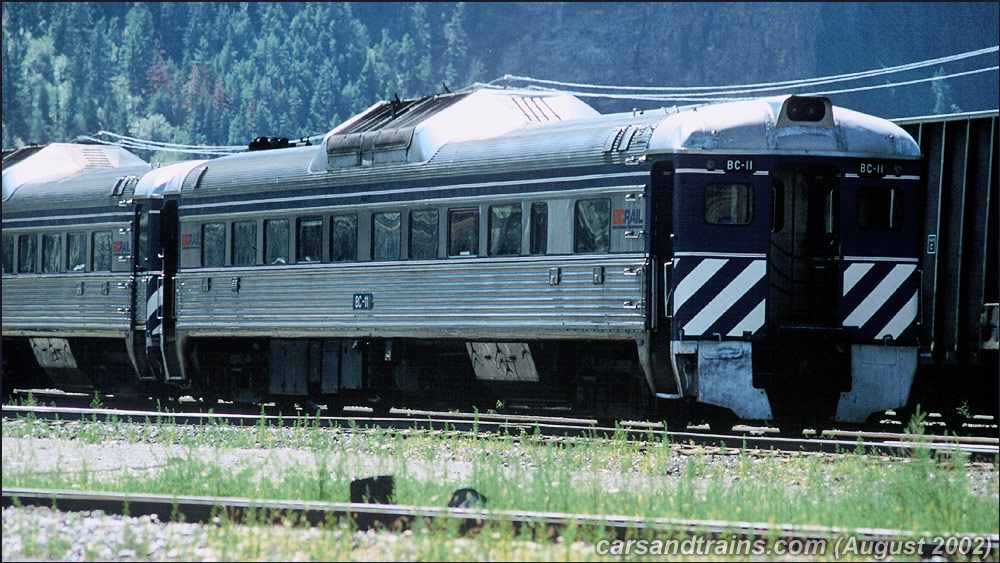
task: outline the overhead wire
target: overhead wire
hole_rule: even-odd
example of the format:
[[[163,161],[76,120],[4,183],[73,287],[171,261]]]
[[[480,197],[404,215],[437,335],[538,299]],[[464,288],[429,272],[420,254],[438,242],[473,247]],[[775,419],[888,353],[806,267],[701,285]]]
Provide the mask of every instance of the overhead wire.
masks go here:
[[[954,62],[974,57],[1000,52],[1000,46],[993,46],[964,53],[880,69],[808,79],[739,85],[696,87],[656,87],[603,85],[546,80],[508,74],[483,86],[497,87],[497,83],[524,82],[529,84],[528,89],[565,92],[582,97],[592,97],[654,101],[711,102],[744,100],[752,98],[740,94],[755,94],[777,90],[791,90],[826,84],[873,78]],[[945,79],[997,70],[996,66],[945,75],[878,85],[808,93],[803,95],[820,95],[887,88]],[[620,92],[606,94],[584,91],[579,89],[614,91]],[[655,94],[639,93],[626,93],[630,91],[637,92],[660,92]],[[542,85],[557,86],[562,88],[549,88]],[[578,89],[566,91],[566,87]]]
[[[525,90],[566,93],[579,97],[662,102],[709,103],[750,100],[764,92],[797,90],[815,86],[874,78],[951,63],[971,58],[1000,52],[999,45],[948,56],[872,70],[805,79],[737,85],[692,87],[656,87],[591,84],[549,80],[507,74],[487,83],[476,83],[462,90],[481,87],[498,89],[508,87],[512,81],[526,83]],[[94,136],[85,136],[80,138],[93,142],[140,150],[210,155],[225,155],[248,151],[247,145],[210,146],[159,142],[137,138],[101,130]],[[1000,66],[990,66],[971,70],[915,79],[872,85],[802,93],[798,95],[830,95],[898,87],[921,83],[938,81],[999,70]],[[100,138],[106,136],[117,140],[108,140]]]
[[[608,94],[530,86],[526,89],[541,91],[566,93],[579,97],[666,102],[685,102],[696,103],[741,101],[754,99],[760,96],[721,96],[712,94],[690,95],[628,94]],[[1000,70],[1000,66],[993,66],[973,70],[912,80],[834,90],[809,92],[798,94],[814,96],[828,95],[898,87],[927,82],[931,82],[987,72]]]
[[[944,64],[986,54],[1000,52],[1000,45],[953,55],[879,69],[822,77],[775,82],[719,86],[689,87],[657,87],[635,86],[618,86],[554,81],[514,75],[506,75],[490,83],[513,80],[547,85],[604,90],[627,90],[672,93],[688,92],[703,93],[714,92],[719,94],[732,93],[744,93],[792,87],[798,87],[862,79]]]

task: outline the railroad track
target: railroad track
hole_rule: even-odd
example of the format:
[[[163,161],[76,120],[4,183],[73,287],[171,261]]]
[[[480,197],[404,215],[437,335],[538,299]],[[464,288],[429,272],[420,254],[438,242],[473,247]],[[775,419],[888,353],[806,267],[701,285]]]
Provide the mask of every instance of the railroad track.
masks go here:
[[[616,428],[603,427],[589,419],[472,413],[453,413],[395,409],[386,416],[295,416],[189,412],[163,412],[117,409],[3,405],[2,412],[4,419],[28,418],[43,420],[143,423],[153,422],[191,426],[221,424],[231,427],[282,427],[307,426],[356,430],[379,430],[474,433],[487,435],[534,436],[548,440],[611,438],[644,441],[665,439],[693,451],[709,450],[718,453],[735,453],[741,451],[784,451],[834,454],[863,451],[868,454],[905,458],[922,449],[935,453],[963,452],[972,460],[992,462],[1000,458],[1000,439],[984,437],[954,437],[868,432],[826,431],[820,436],[794,438],[771,435],[746,427],[740,432],[717,434],[688,429],[680,432],[664,431],[661,424],[641,422],[623,423]]]
[[[156,494],[53,490],[5,487],[2,491],[2,506],[44,506],[63,511],[100,511],[137,517],[157,515],[160,520],[183,518],[186,522],[216,523],[226,521],[239,524],[249,522],[276,523],[289,521],[316,526],[348,518],[355,522],[371,522],[373,527],[384,527],[398,531],[408,528],[416,519],[457,521],[459,532],[475,534],[482,526],[510,524],[517,533],[530,533],[533,538],[555,538],[569,527],[597,532],[598,536],[622,540],[626,538],[674,538],[691,535],[725,541],[752,540],[771,546],[782,540],[787,547],[794,541],[805,542],[824,553],[831,553],[848,538],[866,542],[909,542],[923,556],[934,556],[936,550],[947,549],[949,541],[963,551],[960,555],[996,561],[1000,534],[946,533],[866,528],[847,528],[750,522],[664,518],[645,518],[621,515],[585,514],[468,508],[450,508],[379,504],[163,495]]]
[[[994,438],[1000,435],[1000,426],[997,415],[969,413],[959,428],[946,422],[947,418],[939,413],[925,413],[922,426],[927,434],[960,435],[964,436]],[[217,413],[240,414],[255,416],[263,413],[278,416],[283,408],[273,404],[257,405],[223,402],[212,404],[203,403],[189,397],[183,397],[169,402],[165,408],[174,413],[212,411]],[[94,404],[94,395],[53,390],[35,389],[31,390],[15,390],[12,394],[13,404],[31,402],[53,406],[87,408]],[[910,420],[900,417],[898,412],[890,410],[885,413],[878,422],[862,426],[853,425],[850,430],[838,429],[827,429],[820,433],[829,437],[854,435],[865,432],[872,434],[902,434],[895,431],[906,428]],[[543,412],[568,412],[569,409],[542,409],[508,407],[506,414],[496,414],[491,416],[525,420],[574,420],[597,427],[598,421],[592,418],[545,415],[539,414]],[[126,410],[148,410],[157,409],[161,403],[146,399],[111,396],[99,397],[100,402],[111,408]],[[451,415],[455,418],[468,418],[478,416],[474,413],[461,413],[401,408],[388,411],[417,414],[422,413],[443,417]],[[733,427],[738,434],[780,434],[778,428],[738,424]],[[371,408],[346,406],[342,408],[346,412],[368,413],[374,412]],[[310,416],[316,412],[305,408],[296,409],[292,415]],[[319,410],[331,413],[337,411],[313,405]],[[804,435],[816,435],[813,429],[805,429]],[[491,415],[487,413],[477,413],[484,420]],[[662,429],[662,424],[654,422],[651,427]]]

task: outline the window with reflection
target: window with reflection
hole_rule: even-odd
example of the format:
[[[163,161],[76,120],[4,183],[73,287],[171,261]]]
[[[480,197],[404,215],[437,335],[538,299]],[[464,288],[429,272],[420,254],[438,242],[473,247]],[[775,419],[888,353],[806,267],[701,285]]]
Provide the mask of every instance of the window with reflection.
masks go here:
[[[12,273],[13,269],[14,241],[14,236],[2,236],[2,273]]]
[[[264,247],[265,259],[264,261],[266,265],[279,265],[288,263],[289,253],[289,222],[286,218],[276,220],[266,220],[264,223]]]
[[[86,238],[84,233],[71,233],[67,235],[67,258],[66,267],[68,272],[81,272],[86,270]]]
[[[490,206],[488,220],[488,254],[497,256],[510,255],[519,255],[521,251],[522,225],[522,218],[521,203],[515,204]]]
[[[321,217],[312,217],[310,218],[302,218],[297,220],[297,249],[296,258],[297,262],[317,262],[322,260],[322,236],[323,222]]]
[[[410,215],[410,233],[409,241],[410,249],[409,258],[414,259],[433,259],[437,257],[438,251],[438,213],[437,209],[412,211]]]
[[[202,256],[201,265],[204,267],[220,267],[224,265],[225,253],[225,223],[212,223],[210,224],[203,224],[201,229],[202,239]]]
[[[344,261],[355,261],[357,250],[357,231],[358,219],[357,214],[344,214],[331,216],[331,260],[335,262]]]
[[[862,186],[858,193],[857,212],[859,228],[866,230],[899,230],[902,225],[902,192],[896,187],[886,187]]]
[[[245,266],[254,265],[256,261],[257,248],[256,221],[237,221],[232,224],[231,250],[232,256],[232,264],[235,266]]]
[[[61,235],[55,234],[44,234],[42,237],[42,273],[57,273],[61,271],[62,254],[61,253]]]
[[[399,212],[373,213],[372,257],[374,261],[396,260],[400,259],[401,221],[401,215]]]
[[[479,236],[479,208],[465,208],[463,209],[453,209],[449,211],[449,223],[448,252],[449,256],[478,256]]]
[[[576,203],[575,209],[574,232],[574,253],[610,252],[610,199],[597,199],[581,200]]]
[[[529,250],[530,254],[545,254],[547,250],[548,226],[548,212],[547,203],[541,202],[536,202],[531,204],[530,213],[530,233]]]
[[[91,271],[110,271],[112,262],[111,246],[112,232],[94,232],[92,235],[92,240]]]
[[[34,235],[21,235],[18,239],[18,265],[17,267],[18,273],[33,273],[35,270],[35,263],[37,248],[37,237]]]
[[[707,185],[705,189],[705,219],[709,224],[722,225],[745,225],[752,223],[752,206],[753,202],[751,186],[746,184],[717,183]]]

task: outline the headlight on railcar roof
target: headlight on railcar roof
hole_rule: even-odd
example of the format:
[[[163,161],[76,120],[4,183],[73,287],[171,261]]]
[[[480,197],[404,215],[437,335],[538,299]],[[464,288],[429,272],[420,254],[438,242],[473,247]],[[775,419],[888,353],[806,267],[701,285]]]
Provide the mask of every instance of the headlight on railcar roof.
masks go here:
[[[818,97],[811,97],[791,96],[785,103],[785,112],[788,118],[793,121],[816,122],[822,121],[826,115],[826,111],[827,99]]]

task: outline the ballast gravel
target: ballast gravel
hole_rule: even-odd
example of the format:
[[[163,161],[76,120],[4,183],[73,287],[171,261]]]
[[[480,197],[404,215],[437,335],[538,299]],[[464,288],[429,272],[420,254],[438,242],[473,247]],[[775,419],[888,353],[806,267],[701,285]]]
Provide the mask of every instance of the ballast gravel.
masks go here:
[[[122,561],[207,561],[253,559],[286,561],[346,559],[357,560],[392,560],[425,558],[441,549],[448,549],[447,558],[485,559],[498,556],[495,552],[476,553],[480,542],[460,537],[430,548],[420,530],[398,534],[387,532],[360,532],[345,528],[324,529],[281,526],[223,526],[163,521],[155,516],[130,517],[94,512],[79,513],[58,511],[43,507],[9,507],[3,509],[2,561],[93,560]],[[4,421],[3,473],[88,472],[106,475],[157,471],[193,456],[204,456],[220,467],[243,468],[250,466],[260,469],[255,478],[266,478],[281,467],[312,467],[317,456],[306,447],[246,448],[223,448],[115,440],[110,432],[98,443],[62,438],[13,438],[12,425],[24,423]],[[580,541],[564,545],[555,542],[513,541],[504,556],[511,559],[567,560],[598,559],[593,546]],[[471,473],[472,464],[451,451],[441,460],[407,459],[409,475],[423,472],[459,483]],[[400,459],[387,454],[352,460],[353,478],[392,473]],[[997,497],[997,466],[979,463],[968,470],[973,493]],[[717,476],[737,481],[736,455],[698,455],[698,463]],[[613,472],[601,468],[609,490],[625,487],[647,477],[625,469]],[[669,480],[683,473],[692,456],[674,452],[658,478]],[[522,464],[513,443],[514,454],[496,453],[504,464]],[[792,480],[787,485],[791,492],[805,485]]]

